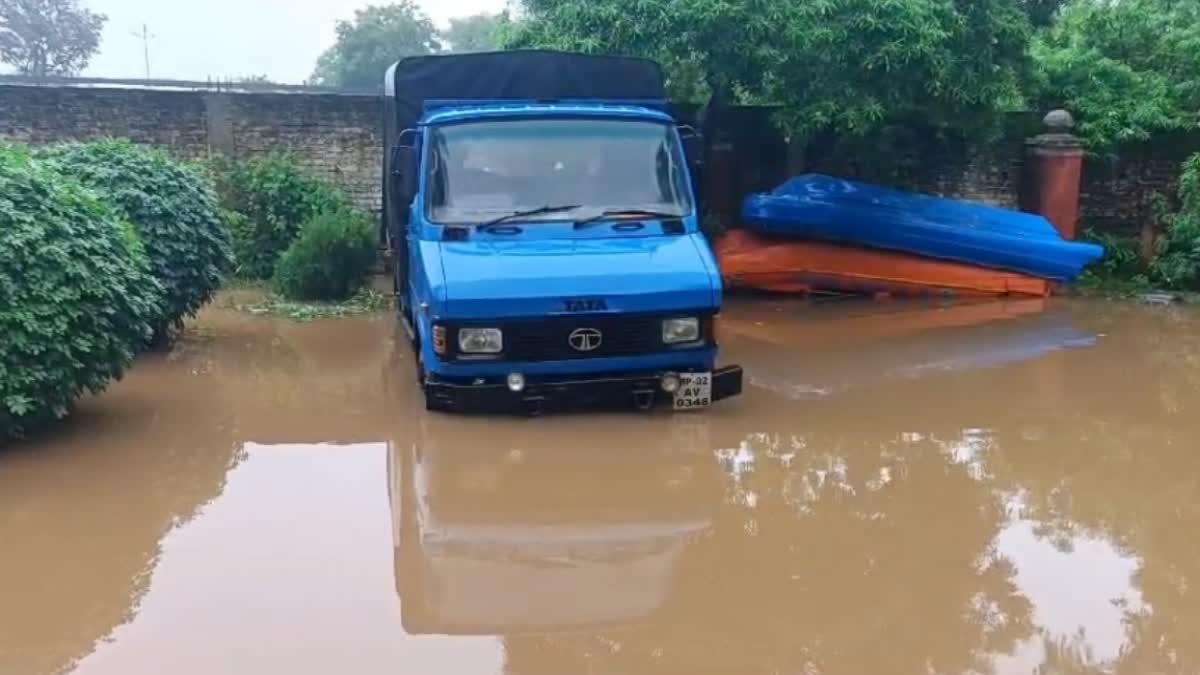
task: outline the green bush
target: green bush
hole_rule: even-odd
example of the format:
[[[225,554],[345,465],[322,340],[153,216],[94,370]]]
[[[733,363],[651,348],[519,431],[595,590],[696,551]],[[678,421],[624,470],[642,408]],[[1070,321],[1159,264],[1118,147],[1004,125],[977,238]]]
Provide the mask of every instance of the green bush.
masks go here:
[[[217,165],[215,173],[223,207],[238,215],[230,221],[233,236],[239,276],[255,279],[266,279],[271,276],[278,258],[294,241],[302,225],[321,213],[350,207],[348,199],[333,186],[305,172],[295,160],[285,155],[276,155],[267,158]]]
[[[18,148],[0,146],[0,437],[16,435],[34,424],[66,415],[73,401],[85,391],[98,392],[122,374],[150,333],[150,322],[161,300],[162,289],[152,275],[141,244],[131,226],[121,221],[106,202],[74,180],[61,175]]]
[[[1089,273],[1105,279],[1130,279],[1144,272],[1140,257],[1138,240],[1132,237],[1124,236],[1089,229],[1084,231],[1083,240],[1101,245],[1104,249],[1104,258],[1087,269]]]
[[[163,337],[171,327],[178,327],[185,317],[193,316],[212,296],[220,286],[222,274],[232,265],[232,254],[230,236],[222,221],[211,185],[205,176],[167,156],[164,152],[120,140],[108,140],[84,145],[63,146],[46,153],[47,158],[61,172],[76,178],[108,199],[122,216],[134,225],[145,246],[152,272],[165,289],[164,302],[154,324],[156,336]]]
[[[1141,258],[1139,243],[1136,238],[1095,231],[1088,228],[1084,233],[1083,239],[1099,244],[1104,247],[1105,253],[1102,260],[1088,267],[1077,281],[1079,287],[1089,291],[1120,296],[1144,292],[1153,289]]]
[[[375,260],[377,244],[374,227],[363,214],[349,210],[322,213],[305,224],[296,240],[279,259],[274,276],[276,290],[290,299],[315,300],[340,300],[350,297],[361,288]]]
[[[1155,280],[1171,288],[1193,290],[1200,288],[1200,154],[1196,154],[1184,163],[1179,186],[1180,210],[1165,217],[1167,228],[1166,233],[1159,243],[1158,254],[1150,269]]]

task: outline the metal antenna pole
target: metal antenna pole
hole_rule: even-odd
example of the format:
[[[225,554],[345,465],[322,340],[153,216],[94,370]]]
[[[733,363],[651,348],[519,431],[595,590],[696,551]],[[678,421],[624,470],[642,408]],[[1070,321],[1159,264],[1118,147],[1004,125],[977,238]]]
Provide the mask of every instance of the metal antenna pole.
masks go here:
[[[145,78],[149,81],[151,74],[150,61],[149,44],[150,40],[155,36],[149,32],[147,24],[143,24],[141,32],[135,32],[130,34],[141,39],[143,43]]]

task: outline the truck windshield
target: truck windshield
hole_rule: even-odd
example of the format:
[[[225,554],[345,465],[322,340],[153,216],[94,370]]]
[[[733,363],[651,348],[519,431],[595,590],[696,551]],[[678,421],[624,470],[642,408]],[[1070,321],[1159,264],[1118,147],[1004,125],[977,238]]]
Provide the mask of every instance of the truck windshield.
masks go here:
[[[428,216],[434,223],[476,223],[523,210],[560,205],[579,205],[572,209],[554,211],[528,217],[525,221],[575,219],[607,210],[645,210],[683,216],[692,212],[685,161],[672,125],[634,120],[540,120],[475,122],[435,128],[432,133],[428,180]]]

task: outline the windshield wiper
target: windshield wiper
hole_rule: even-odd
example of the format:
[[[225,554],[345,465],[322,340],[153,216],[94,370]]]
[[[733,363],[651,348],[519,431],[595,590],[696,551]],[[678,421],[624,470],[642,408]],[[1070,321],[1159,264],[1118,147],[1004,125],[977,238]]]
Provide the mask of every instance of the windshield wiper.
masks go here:
[[[493,219],[482,223],[476,227],[480,230],[507,222],[511,220],[521,218],[577,209],[582,206],[578,204],[570,205],[547,205],[530,209],[516,211]]]
[[[680,214],[654,210],[631,208],[633,209],[609,209],[590,217],[576,221],[574,225],[575,229],[582,229],[590,226],[609,218],[626,216],[659,219],[677,219],[681,217]]]

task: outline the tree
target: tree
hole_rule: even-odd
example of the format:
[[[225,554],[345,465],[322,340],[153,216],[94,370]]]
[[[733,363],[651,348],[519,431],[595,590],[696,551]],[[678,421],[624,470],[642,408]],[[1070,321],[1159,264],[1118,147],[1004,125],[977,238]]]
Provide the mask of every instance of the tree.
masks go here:
[[[336,43],[319,58],[312,79],[314,83],[329,86],[373,88],[380,84],[388,67],[403,57],[433,54],[441,50],[441,45],[433,21],[411,0],[402,0],[398,3],[384,6],[371,6],[356,11],[354,21],[340,21],[336,28],[337,36]]]
[[[1036,65],[1033,95],[1041,108],[1066,107],[1079,119],[1078,131],[1094,152],[1111,153],[1126,144],[1146,141],[1156,134],[1197,128],[1200,108],[1200,3],[1171,0],[1124,0],[1114,3],[1076,0],[1064,8],[1054,26],[1034,42],[1032,52]]]
[[[1035,40],[1031,50],[1036,67],[1030,94],[1039,109],[1067,108],[1079,121],[1077,131],[1092,153],[1112,159],[1158,136],[1200,129],[1200,3],[1174,0],[1123,0],[1116,2],[1074,0],[1063,8],[1055,24]],[[1143,264],[1149,263],[1164,225],[1160,200],[1147,185],[1139,183],[1132,198],[1137,207]],[[1191,284],[1194,234],[1176,224],[1167,245],[1173,255],[1165,257],[1155,274],[1170,284]]]
[[[1021,0],[1024,10],[1030,21],[1034,26],[1041,27],[1051,26],[1062,6],[1066,4],[1069,0]]]
[[[597,53],[626,53],[654,58],[665,66],[674,93],[699,80],[710,90],[726,91],[745,102],[762,102],[783,105],[782,121],[793,134],[806,136],[822,129],[865,136],[891,119],[920,118],[932,124],[968,127],[1018,99],[1030,32],[1025,4],[1019,0],[975,0],[966,3],[941,0],[845,0],[838,2],[798,2],[783,0],[523,0],[527,18],[508,40],[512,46],[565,48]]]
[[[498,14],[482,13],[466,17],[450,19],[448,28],[441,35],[449,45],[450,51],[457,53],[464,53],[493,51],[499,48],[500,32],[505,25],[509,23],[509,15],[505,12]]]
[[[70,76],[78,74],[88,63],[99,47],[101,31],[107,19],[105,15],[92,12],[80,6],[78,0],[0,0],[0,60],[16,67],[18,73],[40,78],[50,76]]]

